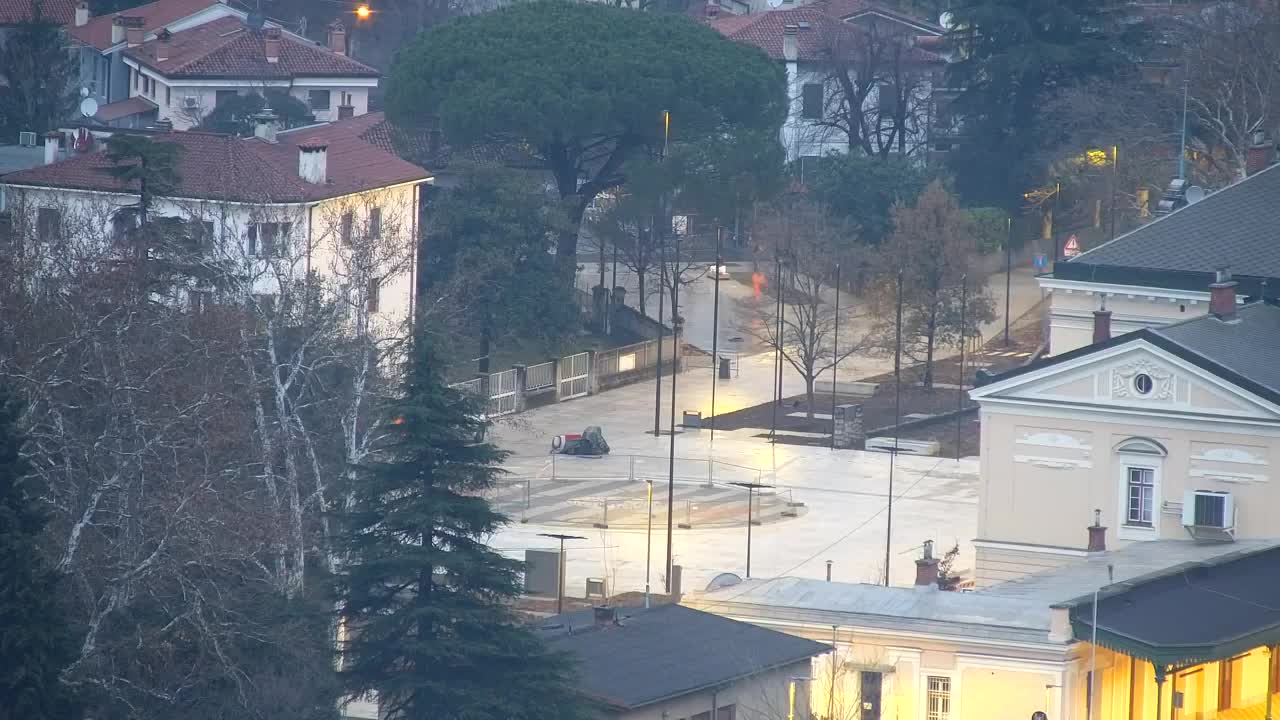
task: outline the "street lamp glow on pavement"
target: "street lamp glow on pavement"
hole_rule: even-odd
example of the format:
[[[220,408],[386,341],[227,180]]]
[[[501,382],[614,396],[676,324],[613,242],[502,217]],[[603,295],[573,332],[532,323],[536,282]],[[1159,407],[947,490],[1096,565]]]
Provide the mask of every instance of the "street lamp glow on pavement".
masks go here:
[[[589,538],[581,536],[553,533],[537,533],[540,536],[559,540],[559,550],[557,570],[557,616],[563,612],[564,578],[564,568],[565,564],[564,547],[565,540],[585,540]]]
[[[746,579],[750,579],[751,559],[751,544],[753,517],[753,505],[754,493],[756,490],[765,488],[770,486],[758,483],[743,482],[731,482],[732,485],[748,489],[747,530],[746,569],[745,574]]]

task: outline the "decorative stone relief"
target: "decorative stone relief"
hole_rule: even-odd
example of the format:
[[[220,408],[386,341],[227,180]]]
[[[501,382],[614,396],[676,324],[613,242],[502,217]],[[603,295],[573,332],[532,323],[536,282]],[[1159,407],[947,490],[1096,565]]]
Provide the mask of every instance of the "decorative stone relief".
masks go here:
[[[1111,385],[1112,397],[1119,398],[1135,398],[1147,400],[1173,400],[1175,385],[1173,374],[1150,361],[1143,359],[1112,370],[1112,381]],[[1141,374],[1152,378],[1152,391],[1144,394],[1137,391],[1134,386],[1134,379]]]

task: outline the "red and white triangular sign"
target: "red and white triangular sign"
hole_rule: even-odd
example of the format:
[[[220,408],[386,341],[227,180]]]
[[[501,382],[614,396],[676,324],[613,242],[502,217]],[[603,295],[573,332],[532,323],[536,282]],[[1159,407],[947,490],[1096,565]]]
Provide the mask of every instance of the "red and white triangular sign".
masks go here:
[[[1076,235],[1072,234],[1068,239],[1064,247],[1064,256],[1069,257],[1073,257],[1080,254],[1080,246]]]

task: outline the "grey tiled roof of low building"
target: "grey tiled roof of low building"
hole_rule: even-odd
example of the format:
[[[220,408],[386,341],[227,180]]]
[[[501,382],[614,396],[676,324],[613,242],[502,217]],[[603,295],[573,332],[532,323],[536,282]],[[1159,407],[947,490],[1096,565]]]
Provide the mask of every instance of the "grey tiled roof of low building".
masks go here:
[[[831,650],[828,645],[682,606],[667,605],[650,608],[617,608],[618,624],[595,626],[592,610],[564,614],[541,622],[544,637],[553,650],[567,652],[577,663],[576,689],[588,698],[622,710],[640,707],[796,663]]]
[[[1176,271],[1211,272],[1222,267],[1228,267],[1237,274],[1280,278],[1280,165],[1274,165],[1232,185],[1210,194],[1201,201],[1181,208],[1072,259],[1066,264],[1124,266]]]
[[[1280,392],[1280,306],[1259,302],[1239,307],[1234,320],[1224,321],[1211,315],[1181,322],[1151,330],[1155,333],[1245,378],[1276,392]],[[1280,236],[1272,241],[1280,256]]]

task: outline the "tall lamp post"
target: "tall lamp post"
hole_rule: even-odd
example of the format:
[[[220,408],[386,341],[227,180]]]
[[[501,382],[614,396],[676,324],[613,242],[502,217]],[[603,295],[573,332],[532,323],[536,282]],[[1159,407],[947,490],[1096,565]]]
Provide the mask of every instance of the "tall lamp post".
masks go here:
[[[746,570],[745,575],[747,579],[750,579],[751,565],[751,550],[752,528],[754,521],[753,515],[754,495],[756,490],[764,488],[769,486],[760,483],[742,482],[733,482],[731,484],[748,490],[747,519],[747,538],[746,561]]]
[[[559,540],[559,550],[557,572],[557,616],[563,612],[564,578],[565,555],[564,546],[565,540],[585,540],[588,538],[581,536],[552,533],[539,533],[540,536]]]
[[[647,514],[646,547],[645,578],[645,589],[644,600],[646,609],[650,607],[650,587],[651,565],[651,544],[653,509],[653,479],[647,479]]]

